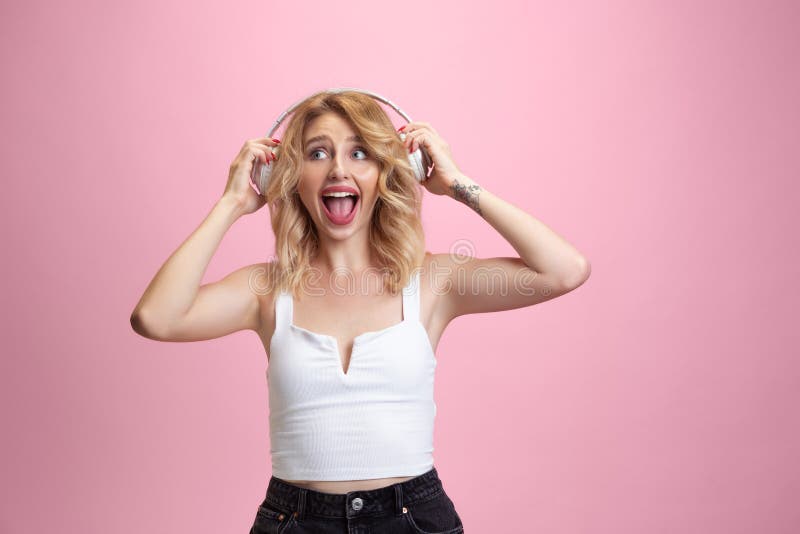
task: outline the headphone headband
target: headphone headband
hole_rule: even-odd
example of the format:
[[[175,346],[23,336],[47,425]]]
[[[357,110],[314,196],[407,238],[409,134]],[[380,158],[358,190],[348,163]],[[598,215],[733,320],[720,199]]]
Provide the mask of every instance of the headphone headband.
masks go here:
[[[346,91],[353,91],[365,94],[387,104],[406,120],[406,122],[411,122],[410,117],[395,104],[388,99],[376,93],[369,91],[356,88],[340,87],[342,88],[333,88],[317,92],[310,96],[315,96],[324,93],[338,93]],[[301,103],[311,97],[304,97],[293,104],[290,108],[283,112],[273,124],[266,137],[272,137],[274,133],[288,114],[295,110]]]

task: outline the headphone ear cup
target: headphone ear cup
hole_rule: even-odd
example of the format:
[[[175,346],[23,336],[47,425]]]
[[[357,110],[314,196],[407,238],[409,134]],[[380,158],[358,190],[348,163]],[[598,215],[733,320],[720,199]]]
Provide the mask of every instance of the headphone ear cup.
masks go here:
[[[267,188],[270,178],[272,170],[272,163],[264,164],[260,159],[256,158],[252,169],[251,178],[252,183],[257,187],[259,194],[263,195]],[[276,158],[278,157],[278,147],[272,147]]]
[[[430,163],[430,159],[429,157],[422,147],[419,147],[415,152],[408,154],[409,162],[414,172],[416,179],[420,182],[424,181],[427,177],[427,169]],[[401,142],[405,140],[406,134],[404,133],[400,133]]]
[[[418,149],[418,151],[409,155],[409,162],[411,165],[415,175],[416,179],[420,182],[425,179],[425,172],[423,169],[423,165],[421,155],[417,152],[421,152]]]

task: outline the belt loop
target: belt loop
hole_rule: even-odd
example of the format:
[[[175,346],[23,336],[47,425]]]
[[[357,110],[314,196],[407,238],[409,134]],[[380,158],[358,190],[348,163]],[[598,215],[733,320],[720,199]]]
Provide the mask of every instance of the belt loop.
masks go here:
[[[304,514],[307,494],[307,489],[300,487],[299,490],[297,506],[297,516],[296,518],[298,522],[304,518]]]
[[[403,514],[403,502],[402,487],[402,483],[397,483],[395,486],[396,508],[396,515],[400,518]]]

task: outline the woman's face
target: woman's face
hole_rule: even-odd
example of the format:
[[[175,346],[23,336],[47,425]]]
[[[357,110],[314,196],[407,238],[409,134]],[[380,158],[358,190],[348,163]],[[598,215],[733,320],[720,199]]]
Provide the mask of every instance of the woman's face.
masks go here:
[[[299,195],[319,231],[335,239],[344,239],[369,226],[377,196],[377,182],[379,174],[379,165],[365,149],[348,122],[335,113],[328,112],[313,119],[305,128],[303,143],[303,162],[298,188]]]

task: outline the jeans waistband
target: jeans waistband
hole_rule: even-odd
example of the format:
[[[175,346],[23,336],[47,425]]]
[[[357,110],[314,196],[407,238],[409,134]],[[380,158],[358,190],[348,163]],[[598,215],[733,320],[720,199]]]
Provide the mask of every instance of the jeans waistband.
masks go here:
[[[347,518],[351,517],[394,514],[400,516],[404,505],[411,506],[415,503],[431,499],[444,490],[436,468],[432,467],[429,471],[406,481],[376,489],[353,491],[343,494],[324,493],[294,485],[273,476],[271,477],[264,502],[289,514],[295,514],[300,521],[305,515],[333,518]]]

